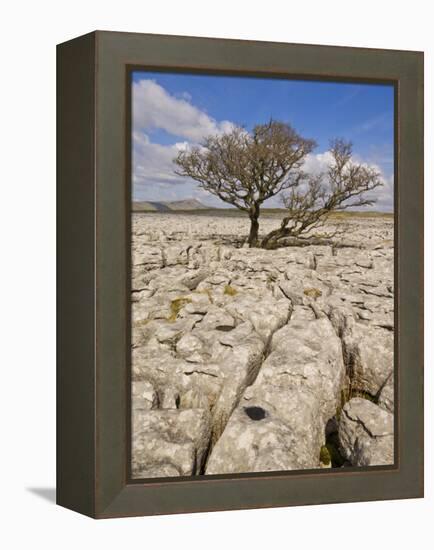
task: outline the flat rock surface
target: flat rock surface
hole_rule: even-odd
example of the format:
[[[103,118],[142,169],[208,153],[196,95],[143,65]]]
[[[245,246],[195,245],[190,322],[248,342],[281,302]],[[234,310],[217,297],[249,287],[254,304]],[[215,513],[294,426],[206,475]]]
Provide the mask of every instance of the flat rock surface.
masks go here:
[[[199,474],[208,445],[210,433],[209,413],[205,409],[160,410],[145,411],[136,409],[134,414],[132,434],[132,476],[138,478],[176,476],[186,476]]]
[[[132,215],[132,353],[133,477],[157,477],[314,468],[320,467],[320,450],[327,442],[326,428],[331,419],[348,422],[341,410],[350,397],[360,396],[380,414],[392,415],[394,403],[393,378],[394,291],[393,282],[393,219],[385,217],[352,217],[345,221],[343,236],[334,238],[333,245],[286,246],[275,250],[249,249],[242,242],[248,231],[248,219],[235,215],[153,213]],[[279,225],[278,219],[266,216],[260,220],[263,234]],[[373,461],[394,462],[388,450],[380,447]],[[348,465],[366,460],[347,448],[345,458]]]
[[[368,400],[359,398],[354,398],[345,404],[339,425],[339,435],[340,443],[344,456],[355,466],[364,466],[385,465],[393,463],[394,438],[393,433],[393,415]]]

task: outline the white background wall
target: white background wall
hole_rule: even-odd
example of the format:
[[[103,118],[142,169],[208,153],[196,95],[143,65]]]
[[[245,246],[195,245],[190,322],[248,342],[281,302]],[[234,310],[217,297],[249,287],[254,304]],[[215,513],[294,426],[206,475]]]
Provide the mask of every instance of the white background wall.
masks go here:
[[[426,0],[383,2],[378,0],[258,1],[129,0],[17,1],[2,4],[0,25],[1,55],[0,117],[1,163],[0,221],[1,227],[0,311],[2,327],[0,394],[1,417],[0,492],[2,548],[112,548],[133,546],[164,549],[189,547],[261,549],[282,548],[347,548],[351,550],[373,548],[432,548],[434,515],[433,496],[433,281],[433,106],[433,39],[431,3]],[[337,45],[422,50],[426,52],[426,323],[427,329],[426,386],[426,499],[418,500],[324,506],[110,520],[96,522],[56,506],[46,498],[54,495],[55,471],[55,44],[95,29],[131,31]]]

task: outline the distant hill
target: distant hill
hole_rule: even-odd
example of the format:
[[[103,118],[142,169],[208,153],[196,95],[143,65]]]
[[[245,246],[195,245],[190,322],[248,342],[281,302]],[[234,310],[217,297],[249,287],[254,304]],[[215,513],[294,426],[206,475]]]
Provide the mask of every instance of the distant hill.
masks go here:
[[[184,199],[186,200],[170,201],[163,201],[159,202],[153,201],[137,201],[133,202],[132,207],[133,211],[138,212],[163,212],[191,210],[207,210],[211,208],[204,205],[196,199]]]

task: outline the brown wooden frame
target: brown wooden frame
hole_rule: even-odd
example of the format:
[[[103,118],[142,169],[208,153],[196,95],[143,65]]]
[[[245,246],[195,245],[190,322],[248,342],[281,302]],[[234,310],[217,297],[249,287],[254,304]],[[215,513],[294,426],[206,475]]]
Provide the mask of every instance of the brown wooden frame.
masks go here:
[[[423,497],[423,53],[413,52],[106,32],[98,31],[58,45],[58,250],[57,503],[95,518],[187,512]],[[130,75],[133,68],[209,73],[394,84],[395,90],[395,325],[396,432],[396,458],[394,467],[349,468],[344,471],[326,470],[212,476],[133,481],[129,474],[130,328],[129,271],[130,243]]]

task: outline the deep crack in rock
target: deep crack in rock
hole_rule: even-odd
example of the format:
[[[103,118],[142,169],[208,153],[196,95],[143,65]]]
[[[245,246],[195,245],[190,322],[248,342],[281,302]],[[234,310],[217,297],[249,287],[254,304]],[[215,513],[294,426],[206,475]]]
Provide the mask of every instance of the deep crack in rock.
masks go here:
[[[132,270],[132,366],[133,388],[144,388],[133,396],[133,471],[137,477],[157,477],[320,467],[321,448],[326,447],[333,466],[391,460],[390,447],[370,447],[378,438],[390,442],[389,434],[376,436],[393,413],[393,240],[393,222],[382,218],[349,219],[352,228],[342,241],[308,243],[271,250],[241,248],[243,240],[233,236],[245,234],[246,220],[238,216],[230,217],[169,214],[133,215]],[[375,432],[362,430],[370,440],[364,441],[358,430],[366,415]],[[361,408],[357,422],[345,407]],[[262,228],[272,227],[277,221],[264,216]],[[345,459],[338,459],[341,448],[345,449]],[[334,432],[327,428],[333,420]]]

